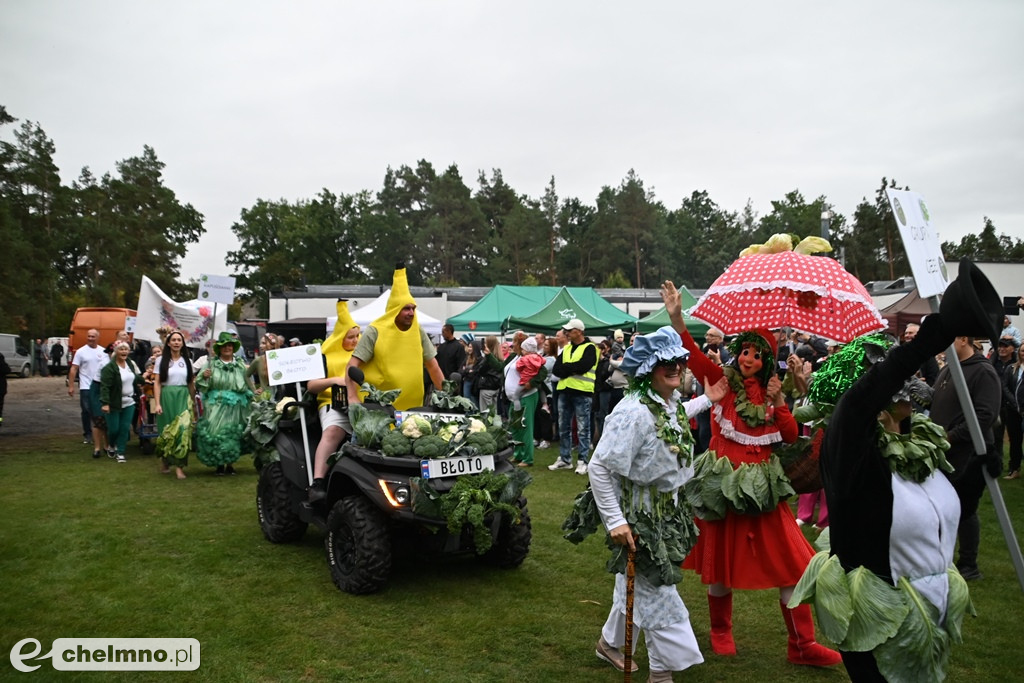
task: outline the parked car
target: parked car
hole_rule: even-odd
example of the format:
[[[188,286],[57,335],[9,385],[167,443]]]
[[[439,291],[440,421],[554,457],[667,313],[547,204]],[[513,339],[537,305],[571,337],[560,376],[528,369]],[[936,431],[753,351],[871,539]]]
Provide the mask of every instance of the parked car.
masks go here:
[[[2,353],[12,373],[26,378],[31,376],[32,368],[32,361],[31,356],[28,350],[17,335],[11,334],[0,334],[0,353]]]

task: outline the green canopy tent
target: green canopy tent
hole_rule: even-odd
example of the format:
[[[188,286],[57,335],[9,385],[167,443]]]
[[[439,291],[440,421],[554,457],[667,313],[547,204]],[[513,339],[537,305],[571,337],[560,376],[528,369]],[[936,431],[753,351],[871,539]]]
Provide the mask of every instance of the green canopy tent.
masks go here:
[[[638,320],[595,294],[594,298],[587,302],[581,301],[568,288],[563,287],[540,309],[529,315],[507,317],[502,326],[502,332],[513,329],[521,329],[528,332],[556,333],[570,319],[577,318],[584,322],[587,336],[594,335],[609,334],[616,329],[632,329]]]
[[[661,327],[672,325],[664,306],[651,314],[639,319],[636,328],[639,333],[645,334],[655,331]],[[684,312],[684,322],[691,335],[699,342],[710,327],[707,323],[687,315]],[[684,287],[679,288],[682,300],[682,307],[684,311],[696,305],[697,299]]]
[[[469,330],[475,332],[501,332],[506,319],[510,317],[526,317],[532,315],[550,301],[563,289],[567,289],[579,303],[589,311],[606,306],[614,308],[591,287],[572,287],[495,285],[480,300],[462,312],[445,320],[457,330]]]
[[[636,329],[641,334],[646,334],[655,331],[661,327],[672,325],[666,310],[663,306],[662,308],[648,316],[640,319],[637,324]],[[684,322],[692,337],[699,342],[710,327],[707,323],[692,317],[684,314]]]

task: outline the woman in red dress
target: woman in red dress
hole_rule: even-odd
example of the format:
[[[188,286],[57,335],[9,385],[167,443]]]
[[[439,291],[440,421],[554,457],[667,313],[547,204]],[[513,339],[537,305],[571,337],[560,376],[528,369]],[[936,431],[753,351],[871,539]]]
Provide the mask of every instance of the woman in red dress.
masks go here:
[[[776,341],[768,329],[740,333],[731,347],[735,359],[724,369],[707,358],[688,332],[682,318],[680,294],[670,281],[662,285],[662,295],[672,323],[690,354],[689,365],[696,377],[705,377],[713,384],[725,375],[730,385],[729,393],[712,410],[712,434],[709,450],[695,465],[697,471],[687,496],[694,505],[700,533],[697,544],[682,566],[696,571],[708,588],[712,649],[718,655],[736,655],[732,631],[732,589],[779,588],[780,606],[789,634],[787,658],[794,664],[829,666],[841,663],[840,654],[815,642],[813,618],[807,604],[792,610],[785,607],[814,552],[797,525],[786,498],[794,493],[777,459],[772,457],[772,445],[795,442],[799,428],[785,403],[780,381],[775,373]]]

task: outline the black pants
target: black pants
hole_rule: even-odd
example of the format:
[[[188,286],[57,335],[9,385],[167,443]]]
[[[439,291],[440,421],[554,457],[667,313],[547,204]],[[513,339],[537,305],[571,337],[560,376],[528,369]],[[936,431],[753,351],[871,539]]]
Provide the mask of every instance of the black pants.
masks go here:
[[[1009,459],[1008,472],[1020,470],[1024,451],[1024,429],[1022,429],[1022,417],[1017,411],[1004,406],[1001,412],[999,425],[994,428],[995,445],[1001,460],[1004,437],[1004,430],[1009,439]]]
[[[973,457],[960,477],[952,482],[960,501],[961,509],[958,532],[959,550],[956,566],[959,570],[976,569],[980,542],[980,524],[977,512],[981,498],[986,486],[983,471],[984,457]]]
[[[843,662],[851,681],[855,683],[872,683],[879,682],[884,683],[886,680],[878,670],[877,663],[872,652],[850,652],[840,650]]]

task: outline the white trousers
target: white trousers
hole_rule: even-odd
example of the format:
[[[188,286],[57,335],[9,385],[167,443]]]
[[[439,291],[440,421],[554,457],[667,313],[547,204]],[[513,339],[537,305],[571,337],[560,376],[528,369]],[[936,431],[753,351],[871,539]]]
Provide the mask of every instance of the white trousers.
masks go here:
[[[689,619],[656,629],[643,629],[649,660],[650,671],[681,671],[704,661],[690,623]],[[610,612],[602,630],[602,635],[606,643],[615,648],[622,649],[625,643],[625,613],[614,608]],[[640,629],[634,627],[633,641],[632,645],[635,652]]]

